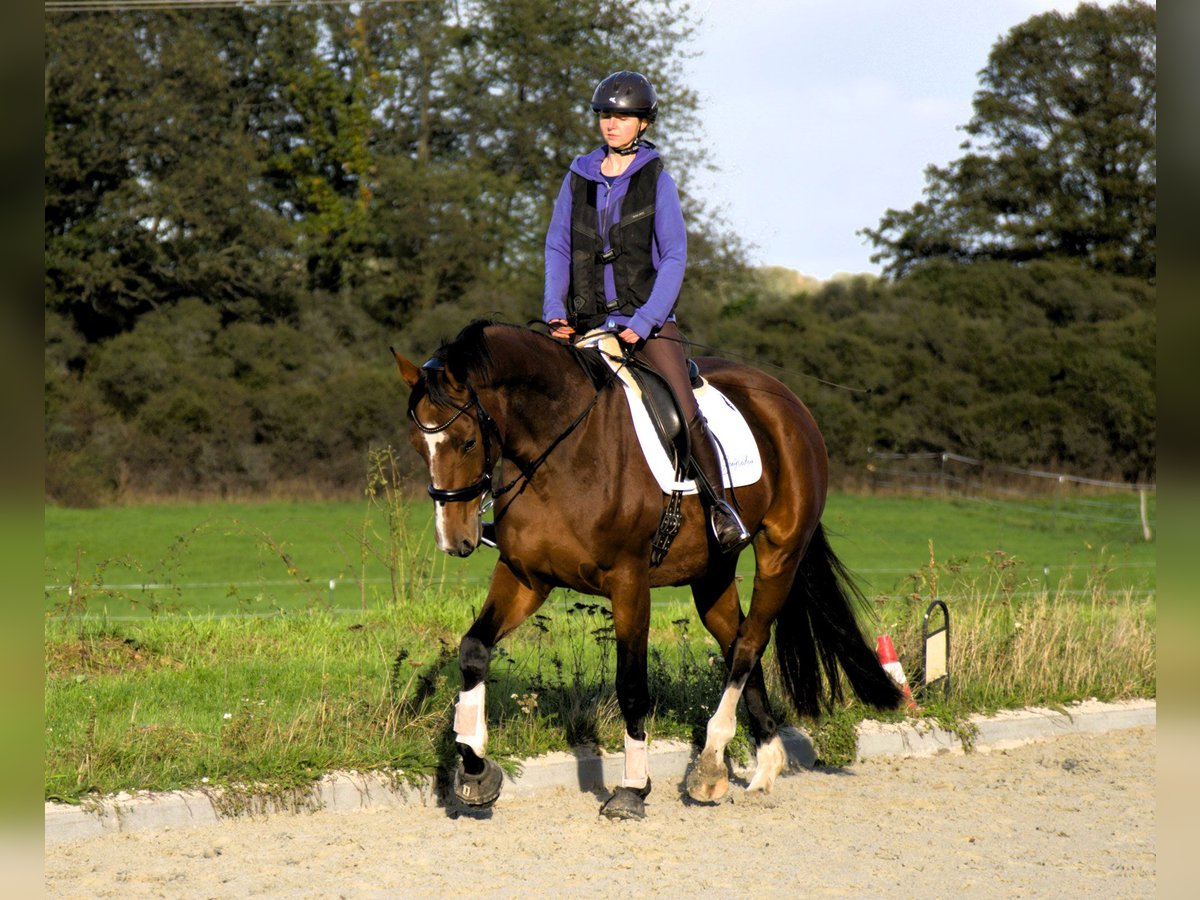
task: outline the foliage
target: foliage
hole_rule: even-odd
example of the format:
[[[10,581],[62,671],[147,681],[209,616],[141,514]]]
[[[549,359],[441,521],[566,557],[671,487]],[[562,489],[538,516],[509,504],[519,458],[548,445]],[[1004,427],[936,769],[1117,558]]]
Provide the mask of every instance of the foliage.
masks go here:
[[[932,176],[929,214],[890,213],[876,235],[899,280],[845,279],[818,287],[746,269],[740,242],[689,188],[701,165],[696,98],[683,81],[692,12],[669,0],[625,4],[434,0],[426,3],[259,6],[182,11],[56,12],[45,20],[45,495],[53,503],[82,506],[177,495],[357,495],[364,458],[399,441],[403,396],[387,347],[421,359],[475,315],[524,322],[540,312],[541,243],[553,196],[572,156],[597,142],[586,103],[597,76],[620,64],[645,70],[659,88],[662,112],[654,131],[680,184],[689,230],[689,269],[679,304],[680,326],[698,345],[775,370],[811,405],[827,437],[835,473],[861,471],[867,449],[944,449],[1016,465],[1064,466],[1079,474],[1144,479],[1155,473],[1155,315],[1153,287],[1153,10],[1136,4],[1033,17],[998,44],[983,74],[968,158]],[[402,453],[398,478],[410,479],[417,460]]]
[[[962,157],[945,167],[930,166],[926,172],[925,199],[906,211],[887,210],[876,229],[863,231],[880,250],[872,260],[886,260],[888,273],[902,275],[928,259],[1022,261],[1064,257],[1094,270],[1154,281],[1156,269],[1156,12],[1154,5],[1128,0],[1105,9],[1085,2],[1070,16],[1053,11],[1026,20],[995,45],[982,72]]]
[[[907,452],[945,450],[1016,466],[1057,466],[1074,473],[1123,480],[1152,480],[1156,469],[1156,422],[1155,291],[1141,280],[1091,273],[1067,261],[1034,261],[1021,266],[992,261],[964,264],[931,262],[894,283],[865,277],[829,283],[806,293],[774,293],[759,285],[714,321],[696,320],[690,335],[700,343],[713,343],[724,354],[753,361],[778,375],[814,410],[835,465],[863,470],[869,448]]]
[[[596,79],[619,64],[642,68],[664,96],[658,135],[684,185],[697,157],[691,148],[696,98],[682,83],[680,57],[691,26],[687,7],[663,0],[626,4],[434,0],[421,3],[55,13],[47,18],[45,48],[45,246],[47,495],[62,503],[110,502],[126,493],[261,491],[284,482],[345,491],[370,447],[391,436],[398,401],[385,350],[394,341],[414,355],[429,351],[475,314],[523,321],[539,312],[541,243],[554,194],[572,156],[598,143],[587,102]],[[701,202],[685,200],[701,268],[706,245],[724,245]]]

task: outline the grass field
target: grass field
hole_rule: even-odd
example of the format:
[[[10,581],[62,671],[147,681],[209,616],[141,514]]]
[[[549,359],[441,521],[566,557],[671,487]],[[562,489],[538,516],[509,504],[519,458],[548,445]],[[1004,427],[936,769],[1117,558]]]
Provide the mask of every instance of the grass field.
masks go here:
[[[86,510],[47,508],[44,516],[46,611],[71,609],[118,618],[167,613],[262,613],[315,606],[344,610],[374,608],[436,584],[485,586],[496,554],[486,547],[464,560],[446,558],[432,547],[432,504],[424,500],[406,504],[395,528],[388,529],[386,508],[374,503],[287,503],[151,506]],[[1066,579],[1068,589],[1082,591],[1098,571],[1110,587],[1152,591],[1156,588],[1156,542],[1144,542],[1137,527],[1057,516],[1048,501],[995,504],[962,498],[831,495],[824,519],[833,546],[870,594],[903,595],[929,566],[930,552],[945,570],[943,589],[953,592],[955,581],[968,584],[1003,561],[1020,569],[1022,591],[1056,588]],[[655,595],[658,604],[688,603],[686,590],[662,590]],[[742,575],[752,576],[754,559],[748,551],[740,562]]]
[[[454,755],[447,733],[458,686],[457,643],[479,605],[494,551],[482,550],[464,561],[434,554],[427,502],[394,510],[368,502],[330,503],[170,506],[46,512],[46,797],[74,801],[119,790],[254,785],[256,792],[299,788],[330,769],[382,769],[418,777],[445,767]],[[925,714],[952,724],[981,709],[1156,695],[1155,545],[1127,526],[1056,517],[1053,509],[944,499],[839,495],[831,497],[825,520],[839,553],[863,580],[870,600],[865,633],[891,632],[910,678],[918,676],[921,614],[935,596],[951,606],[953,694],[924,698]],[[613,690],[612,630],[605,605],[559,591],[556,599],[497,648],[488,682],[489,751],[503,762],[583,743],[620,749],[622,728]],[[650,677],[655,706],[647,729],[656,737],[698,738],[719,697],[725,671],[714,641],[700,628],[684,591],[663,591],[652,613]],[[810,732],[827,762],[846,762],[847,736],[866,711],[848,704]],[[769,652],[766,661],[778,712],[785,715]],[[730,750],[744,758],[749,745],[742,727]]]

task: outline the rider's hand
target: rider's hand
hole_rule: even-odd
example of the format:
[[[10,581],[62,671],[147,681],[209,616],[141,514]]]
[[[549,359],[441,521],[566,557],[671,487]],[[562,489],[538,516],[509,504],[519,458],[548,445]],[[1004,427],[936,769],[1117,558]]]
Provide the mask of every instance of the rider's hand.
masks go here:
[[[551,336],[560,340],[569,342],[575,334],[574,330],[567,321],[560,319],[555,319],[548,322],[551,327]]]
[[[619,339],[624,343],[632,345],[638,343],[641,339],[639,335],[636,332],[629,328],[624,328],[618,335]]]

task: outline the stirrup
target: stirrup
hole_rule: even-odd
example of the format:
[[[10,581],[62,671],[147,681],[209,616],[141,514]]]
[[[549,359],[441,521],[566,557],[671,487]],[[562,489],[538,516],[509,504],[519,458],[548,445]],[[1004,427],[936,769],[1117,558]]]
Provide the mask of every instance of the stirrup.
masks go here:
[[[710,516],[710,522],[713,533],[722,551],[726,553],[736,552],[744,547],[750,540],[751,536],[736,511],[726,502],[722,500],[715,500],[712,505]]]

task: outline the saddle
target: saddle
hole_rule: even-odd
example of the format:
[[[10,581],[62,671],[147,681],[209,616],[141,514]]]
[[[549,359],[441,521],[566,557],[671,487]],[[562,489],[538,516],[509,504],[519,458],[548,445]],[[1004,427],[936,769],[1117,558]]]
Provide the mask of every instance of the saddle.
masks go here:
[[[694,493],[701,487],[689,476],[690,449],[687,425],[671,391],[661,375],[625,357],[615,335],[600,330],[588,334],[576,342],[577,346],[590,347],[599,351],[624,388],[634,426],[647,463],[665,495],[675,492]],[[703,379],[694,361],[688,359],[689,374],[701,412],[707,421],[709,429],[717,438],[725,459],[729,488],[753,484],[762,476],[761,460],[755,440],[743,416],[717,388]]]
[[[673,393],[662,375],[635,359],[630,359],[626,367],[641,392],[642,402],[664,449],[675,461],[688,461],[691,455],[689,433],[683,413]],[[694,389],[701,387],[704,383],[695,361],[689,358],[687,362],[689,379]]]

